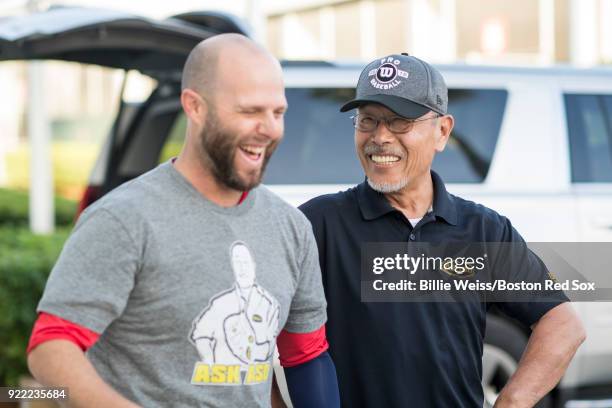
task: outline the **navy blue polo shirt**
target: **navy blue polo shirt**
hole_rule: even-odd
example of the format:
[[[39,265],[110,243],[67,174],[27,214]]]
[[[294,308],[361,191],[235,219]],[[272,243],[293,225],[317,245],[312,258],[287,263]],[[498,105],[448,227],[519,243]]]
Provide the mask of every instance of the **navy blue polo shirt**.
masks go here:
[[[325,291],[328,303],[327,333],[331,354],[337,369],[342,405],[346,407],[483,407],[483,393],[481,383],[483,341],[488,303],[477,301],[472,302],[424,303],[361,302],[360,261],[361,245],[366,242],[447,242],[521,242],[522,238],[506,218],[483,206],[448,193],[441,178],[431,171],[434,190],[433,208],[414,228],[400,211],[392,207],[385,197],[364,182],[346,191],[318,197],[299,207],[312,223],[318,247]],[[561,293],[546,302],[524,303],[498,303],[502,311],[530,327],[549,310],[568,299]],[[540,261],[539,266],[524,272],[530,280],[543,280],[547,278],[545,266]]]

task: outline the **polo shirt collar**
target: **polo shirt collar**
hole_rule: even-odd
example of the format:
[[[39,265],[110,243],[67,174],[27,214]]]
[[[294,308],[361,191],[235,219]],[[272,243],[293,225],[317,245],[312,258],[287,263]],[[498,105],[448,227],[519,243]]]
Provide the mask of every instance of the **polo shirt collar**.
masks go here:
[[[448,223],[452,225],[457,225],[457,211],[453,196],[448,193],[445,187],[445,185],[441,177],[431,169],[431,175],[433,183],[434,193],[434,198],[433,207],[435,216],[443,218]]]
[[[357,187],[357,198],[362,215],[365,220],[372,220],[381,217],[386,214],[396,211],[382,193],[377,192],[370,187],[366,180]],[[448,193],[442,180],[438,174],[432,170],[431,175],[433,184],[434,194],[433,211],[435,216],[443,219],[448,223],[455,226],[457,222],[457,210],[452,196]]]
[[[382,193],[380,193],[371,188],[367,181],[367,176],[366,180],[357,186],[357,196],[358,202],[363,218],[369,221],[381,217],[386,214],[396,211]]]

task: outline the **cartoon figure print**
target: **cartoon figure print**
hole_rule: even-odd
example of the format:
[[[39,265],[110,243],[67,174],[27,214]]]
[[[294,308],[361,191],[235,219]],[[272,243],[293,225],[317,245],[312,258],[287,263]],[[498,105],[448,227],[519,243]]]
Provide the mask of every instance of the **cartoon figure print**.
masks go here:
[[[280,307],[278,301],[266,290],[256,282],[256,265],[249,249],[243,241],[236,241],[230,245],[230,259],[236,283],[230,288],[212,297],[207,306],[193,322],[190,339],[198,351],[201,361],[195,366],[194,379],[199,372],[198,378],[210,381],[196,381],[200,383],[226,383],[230,380],[242,383],[244,375],[238,376],[236,371],[248,372],[247,377],[263,379],[262,375],[253,377],[252,372],[255,367],[260,374],[266,373],[265,380],[268,376],[269,361],[274,351],[278,332]],[[202,372],[208,372],[212,375],[202,375]],[[214,381],[216,377],[224,381]],[[233,372],[232,376],[226,375]],[[250,381],[256,383],[262,381]]]

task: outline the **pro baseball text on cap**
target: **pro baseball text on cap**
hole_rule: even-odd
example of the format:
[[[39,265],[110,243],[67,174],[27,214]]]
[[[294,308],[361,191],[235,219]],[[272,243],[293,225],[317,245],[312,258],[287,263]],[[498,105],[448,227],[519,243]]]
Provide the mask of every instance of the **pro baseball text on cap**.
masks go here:
[[[448,92],[444,79],[439,71],[427,63],[415,57],[404,54],[394,54],[369,63],[361,73],[356,89],[356,97],[342,106],[340,111],[345,112],[367,103],[377,103],[386,107],[402,117],[416,119],[431,110],[440,114],[447,114]]]

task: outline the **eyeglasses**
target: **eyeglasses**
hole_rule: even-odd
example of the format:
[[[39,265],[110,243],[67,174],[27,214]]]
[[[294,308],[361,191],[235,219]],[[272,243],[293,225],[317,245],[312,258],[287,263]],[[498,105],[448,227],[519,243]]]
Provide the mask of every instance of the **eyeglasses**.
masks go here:
[[[416,122],[420,122],[438,118],[444,116],[439,114],[438,115],[421,119],[408,119],[398,116],[378,118],[372,115],[366,114],[358,114],[350,117],[352,118],[354,128],[362,132],[372,132],[376,130],[381,122],[382,122],[389,131],[393,133],[406,133],[410,131]]]

